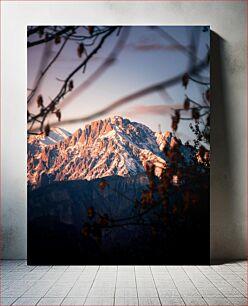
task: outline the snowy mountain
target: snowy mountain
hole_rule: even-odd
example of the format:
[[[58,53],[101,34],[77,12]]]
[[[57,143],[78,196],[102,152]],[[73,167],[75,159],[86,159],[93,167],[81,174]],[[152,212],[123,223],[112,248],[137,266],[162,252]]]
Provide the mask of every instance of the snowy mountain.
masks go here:
[[[71,136],[71,133],[61,128],[52,128],[50,132],[48,137],[46,137],[43,135],[31,135],[28,142],[31,143],[37,141],[42,145],[47,145],[56,144],[56,143],[65,139],[70,136]]]
[[[192,150],[182,144],[180,140],[173,136],[171,132],[161,133],[155,133],[145,125],[117,116],[95,121],[72,134],[60,128],[53,129],[48,138],[37,137],[33,136],[28,139],[28,184],[33,188],[51,183],[55,181],[80,180],[92,180],[98,178],[117,175],[125,177],[143,173],[148,162],[155,165],[155,172],[159,176],[162,170],[166,165],[165,157],[162,151],[166,145],[173,146],[178,143],[182,148],[182,151],[186,158],[190,159],[192,154]]]

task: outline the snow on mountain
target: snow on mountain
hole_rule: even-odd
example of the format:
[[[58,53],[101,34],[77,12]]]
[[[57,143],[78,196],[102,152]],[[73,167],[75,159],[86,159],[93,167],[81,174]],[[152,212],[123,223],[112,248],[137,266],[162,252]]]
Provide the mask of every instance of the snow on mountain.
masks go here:
[[[70,136],[71,136],[71,133],[61,128],[52,128],[50,132],[48,137],[46,137],[43,135],[37,135],[39,136],[34,135],[30,136],[28,142],[28,143],[37,142],[38,140],[39,144],[49,145],[54,144],[65,139]]]
[[[53,182],[54,181],[79,180],[85,179],[90,180],[103,177],[116,175],[123,176],[130,176],[144,172],[147,163],[151,163],[155,165],[156,174],[160,175],[162,169],[166,167],[166,162],[165,157],[162,151],[166,145],[172,146],[176,143],[181,142],[169,132],[164,135],[161,133],[155,133],[145,125],[125,119],[119,116],[115,116],[101,120],[95,121],[90,124],[86,125],[84,129],[78,129],[75,133],[71,134],[62,129],[53,129],[48,138],[34,138],[29,142],[28,153],[28,184],[34,187]],[[191,153],[186,150],[185,154]]]

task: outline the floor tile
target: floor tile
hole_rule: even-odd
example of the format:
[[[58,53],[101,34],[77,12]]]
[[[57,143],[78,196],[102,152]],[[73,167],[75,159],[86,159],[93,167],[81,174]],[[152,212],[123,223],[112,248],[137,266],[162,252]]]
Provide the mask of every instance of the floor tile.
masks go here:
[[[67,270],[65,271],[68,272],[79,272],[77,271],[82,272],[85,268],[85,266],[69,266]]]
[[[233,305],[246,306],[248,305],[248,299],[246,298],[228,298],[228,299]]]
[[[70,298],[66,297],[63,301],[61,305],[66,305],[75,306],[73,305],[83,306],[85,302],[86,299],[84,298]]]
[[[129,288],[123,287],[125,288],[120,287],[118,288],[116,288],[115,295],[115,297],[125,297],[130,298],[137,297],[137,289],[135,288]]]
[[[148,279],[150,280],[144,279],[136,279],[137,286],[140,287],[144,288],[144,287],[148,288],[156,286],[155,285],[154,281],[151,279],[152,280]]]
[[[202,288],[199,287],[197,288],[201,296],[205,297],[216,298],[222,298],[223,296],[223,295],[220,291],[215,288],[210,287],[206,287]]]
[[[181,305],[185,305],[184,301],[180,298],[177,297],[173,298],[167,297],[164,297],[160,298],[160,299],[162,306],[166,306]]]
[[[131,306],[138,305],[138,298],[132,297],[134,298],[124,297],[116,297],[115,300],[115,305],[122,306]]]
[[[71,288],[71,286],[65,285],[55,285],[49,289],[45,295],[45,297],[54,297],[52,298],[59,297],[65,297],[67,295]]]
[[[139,302],[139,306],[150,306],[148,305],[155,306],[160,306],[161,304],[159,298],[150,297],[142,298],[144,297],[140,297],[138,298]]]
[[[109,306],[114,305],[114,298],[106,298],[102,297],[104,298],[88,297],[90,298],[87,298],[84,305],[90,306],[94,305],[101,306],[106,306],[104,305]]]
[[[198,306],[207,305],[207,304],[204,299],[200,297],[201,298],[197,297],[183,297],[183,299],[186,305]]]
[[[136,288],[138,289],[138,297],[157,297],[158,295],[158,293],[155,287],[150,287],[152,288],[146,287],[148,288],[144,287],[140,287]]]
[[[14,303],[17,298],[13,297],[15,298],[7,297],[1,297],[0,300],[0,305],[3,306],[12,305],[12,303]]]
[[[30,297],[21,297],[17,299],[13,304],[14,305],[22,305],[27,306],[36,305],[40,299],[41,298],[33,297],[34,298]]]
[[[224,298],[214,298],[206,297],[208,298],[204,298],[208,305],[213,306],[218,306],[216,305],[221,306],[232,305],[230,301],[226,298],[222,297]]]
[[[131,280],[121,279],[122,280],[117,280],[116,285],[116,287],[135,287],[136,285],[136,284],[135,280]]]
[[[69,297],[87,297],[88,294],[90,290],[90,285],[84,284],[86,285],[82,284],[79,285],[71,287],[73,288],[69,291],[68,296]]]
[[[201,297],[201,294],[196,290],[198,289],[193,288],[191,289],[187,289],[189,290],[183,289],[178,289],[179,293],[182,297]]]
[[[113,287],[108,288],[108,287],[106,288],[92,288],[89,293],[88,297],[102,297],[100,298],[104,297],[108,297],[109,298],[114,297],[115,288]]]
[[[42,298],[37,305],[42,305],[46,306],[50,305],[49,306],[53,305],[57,306],[61,304],[63,300],[63,298]]]
[[[219,291],[226,297],[243,297],[242,293],[241,293],[237,290],[231,286],[225,287],[227,288],[222,288],[218,286]]]
[[[45,295],[52,285],[52,282],[40,281],[38,282],[36,282],[35,285],[34,285],[23,294],[24,297],[43,297]]]
[[[118,274],[122,272],[134,272],[134,268],[136,267],[133,266],[118,266]]]
[[[180,297],[180,295],[177,289],[175,287],[175,289],[159,288],[161,287],[157,288],[159,296],[160,297]]]

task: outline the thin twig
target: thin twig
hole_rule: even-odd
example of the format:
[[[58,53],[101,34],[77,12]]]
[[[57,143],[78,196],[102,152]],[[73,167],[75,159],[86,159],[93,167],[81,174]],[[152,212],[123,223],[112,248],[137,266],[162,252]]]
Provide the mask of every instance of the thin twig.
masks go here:
[[[73,26],[66,26],[65,28],[60,31],[59,31],[52,35],[43,39],[38,40],[31,42],[28,41],[27,44],[27,48],[30,48],[35,46],[41,44],[45,43],[54,39],[56,35],[61,36],[61,35],[66,33],[72,30],[74,31],[79,27]]]
[[[181,51],[188,56],[189,54],[191,58],[196,58],[194,59],[198,60],[197,56],[191,50],[191,49],[186,46],[183,45],[177,40],[167,32],[163,30],[159,27],[155,26],[151,26],[150,29],[156,32],[162,37],[167,40],[168,40],[174,44],[176,44],[181,47],[180,48],[179,51]]]
[[[132,101],[160,90],[174,85],[180,82],[182,77],[182,73],[172,78],[152,85],[135,92],[109,104],[109,105],[102,109],[87,116],[80,117],[66,120],[60,122],[59,125],[64,124],[71,124],[84,121],[88,121],[94,119],[107,113],[125,104],[132,102]],[[191,69],[190,73],[194,71],[200,71],[205,68],[208,64],[208,61],[205,59],[196,66]],[[54,122],[50,124],[50,126],[54,126],[58,125],[58,122]]]
[[[64,41],[62,45],[55,56],[47,66],[41,73],[39,78],[38,79],[34,88],[30,94],[27,101],[28,105],[32,100],[32,99],[35,94],[35,93],[39,87],[42,79],[49,69],[57,59],[61,53],[65,46],[69,38],[69,35]]]
[[[122,50],[126,42],[130,32],[130,31],[129,27],[123,31],[122,35],[118,40],[117,44],[115,46],[112,51],[101,65],[80,85],[77,88],[73,90],[73,92],[62,101],[62,107],[66,107],[77,95],[86,89],[96,81],[109,67],[111,65],[114,63],[119,54]]]
[[[109,30],[101,39],[99,43],[93,51],[84,59],[82,63],[75,68],[67,77],[64,82],[59,92],[55,98],[50,102],[50,104],[43,109],[41,109],[40,113],[34,116],[32,119],[28,120],[28,124],[29,123],[38,118],[42,117],[43,122],[43,124],[47,116],[51,111],[51,107],[58,104],[63,97],[70,91],[68,88],[68,84],[71,79],[79,70],[85,66],[88,62],[99,50],[100,49],[107,38],[109,36],[117,29],[117,27],[113,27],[109,29]],[[39,127],[42,129],[43,125]]]

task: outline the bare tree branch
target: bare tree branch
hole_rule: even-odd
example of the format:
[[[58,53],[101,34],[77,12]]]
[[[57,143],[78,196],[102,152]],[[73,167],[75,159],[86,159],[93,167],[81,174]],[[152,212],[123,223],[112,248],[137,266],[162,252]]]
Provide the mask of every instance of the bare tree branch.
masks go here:
[[[186,46],[183,45],[177,40],[167,32],[163,30],[159,27],[155,26],[151,26],[150,29],[156,32],[163,38],[168,41],[173,42],[171,43],[176,44],[180,46],[180,49],[177,49],[182,52],[187,56],[191,56],[190,57],[195,59],[198,60],[198,58],[195,53],[191,51],[191,49]]]
[[[64,82],[59,92],[55,98],[50,102],[48,106],[45,107],[40,110],[39,114],[32,116],[28,119],[28,123],[30,123],[34,121],[37,121],[38,118],[42,118],[42,121],[40,127],[40,131],[42,131],[44,122],[48,114],[52,112],[54,108],[67,93],[71,91],[69,87],[68,89],[68,84],[73,76],[88,63],[88,62],[98,51],[101,48],[105,41],[118,27],[111,27],[107,33],[103,36],[97,46],[93,49],[91,53],[89,53],[87,57],[83,60],[83,62],[74,69],[67,77],[64,81]]]
[[[122,50],[126,42],[129,35],[130,29],[131,28],[126,28],[128,29],[124,29],[122,36],[121,36],[113,49],[109,55],[101,65],[89,76],[87,80],[86,80],[80,85],[75,89],[74,88],[73,92],[62,101],[62,107],[66,106],[79,94],[95,82],[116,60],[119,54]]]
[[[70,34],[64,41],[62,45],[55,56],[50,62],[45,69],[41,72],[39,77],[33,89],[28,97],[27,102],[29,104],[34,96],[39,87],[42,80],[42,79],[53,64],[57,59],[61,53],[65,46],[70,36]]]
[[[132,101],[142,97],[148,95],[157,91],[161,91],[162,89],[167,88],[176,84],[180,82],[182,78],[182,74],[180,74],[172,78],[152,85],[144,88],[131,94],[126,96],[111,103],[106,107],[102,109],[87,116],[82,116],[82,117],[65,120],[59,122],[60,126],[62,124],[71,124],[76,123],[82,121],[86,121],[94,119],[111,111],[123,105],[131,102]],[[206,57],[205,59],[196,66],[192,67],[190,73],[195,72],[199,72],[206,67],[207,67],[208,63],[208,61]],[[57,126],[58,124],[57,122],[53,122],[49,125],[52,126]]]
[[[36,33],[38,33],[40,27],[38,26],[36,27],[28,27],[27,35],[28,37]]]
[[[67,33],[71,31],[75,31],[78,27],[74,26],[66,26],[65,28],[60,31],[59,31],[54,34],[42,39],[31,42],[29,40],[27,43],[27,48],[30,48],[40,44],[45,43],[54,39],[56,35],[61,36],[63,34]]]

